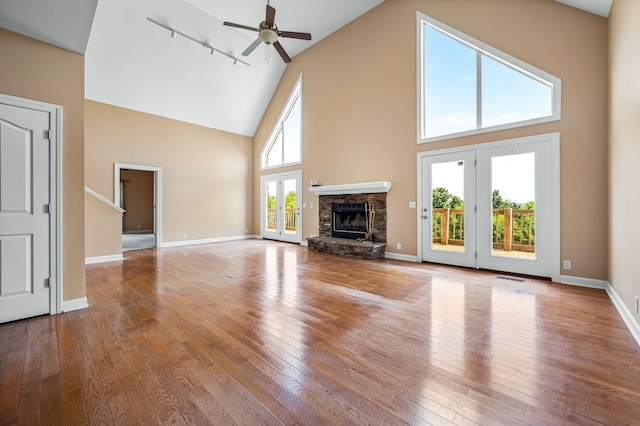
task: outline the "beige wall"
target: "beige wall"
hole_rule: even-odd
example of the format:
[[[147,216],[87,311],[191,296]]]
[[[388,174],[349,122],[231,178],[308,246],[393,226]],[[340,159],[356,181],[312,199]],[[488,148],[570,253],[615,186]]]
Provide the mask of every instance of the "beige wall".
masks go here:
[[[85,246],[85,254],[86,258],[94,258],[98,257],[120,255],[122,252],[122,214],[113,208],[89,193],[85,193],[85,233],[86,237]]]
[[[606,279],[607,273],[607,60],[607,23],[605,19],[549,0],[534,1],[526,0],[393,0],[384,3],[296,57],[288,67],[255,136],[256,171],[254,181],[254,204],[259,206],[259,175],[270,173],[259,171],[259,154],[299,74],[303,72],[303,165],[291,168],[303,170],[305,189],[310,179],[316,179],[322,185],[384,180],[392,181],[393,187],[388,195],[388,251],[411,255],[417,254],[417,210],[408,208],[408,202],[417,199],[417,153],[432,150],[552,132],[561,133],[561,259],[572,260],[574,270],[561,272],[567,275],[596,279]],[[427,144],[416,145],[416,11],[420,11],[492,46],[561,78],[563,82],[561,121]],[[304,189],[304,202],[314,202],[314,207],[303,211],[303,236],[317,234],[317,197]],[[354,156],[358,161],[332,156],[337,153]],[[260,229],[257,214],[254,219],[254,229]],[[395,250],[397,242],[402,243],[403,251]]]
[[[120,172],[120,179],[125,181],[125,190],[124,199],[126,211],[127,231],[150,230],[154,230],[154,171],[148,171],[121,169]]]
[[[44,102],[62,106],[62,194],[61,211],[62,233],[61,237],[62,251],[62,300],[70,300],[85,297],[84,260],[84,203],[83,172],[84,128],[84,56],[1,29],[0,30],[0,93]]]
[[[639,324],[640,316],[636,311],[635,296],[640,297],[640,265],[638,261],[638,241],[640,241],[640,223],[637,218],[640,207],[640,193],[637,188],[640,177],[640,168],[637,163],[640,156],[640,54],[638,50],[638,40],[640,40],[640,3],[636,0],[615,0],[609,19],[610,73],[610,110],[609,189],[610,222],[609,255],[609,281]]]
[[[162,230],[164,243],[182,241],[182,234],[186,233],[186,240],[193,240],[246,235],[251,230],[252,212],[253,205],[249,189],[252,185],[252,138],[242,136],[90,101],[85,101],[85,127],[86,131],[85,154],[85,180],[87,186],[110,200],[114,199],[114,163],[121,163],[162,168]],[[96,238],[99,230],[87,227],[87,240]]]

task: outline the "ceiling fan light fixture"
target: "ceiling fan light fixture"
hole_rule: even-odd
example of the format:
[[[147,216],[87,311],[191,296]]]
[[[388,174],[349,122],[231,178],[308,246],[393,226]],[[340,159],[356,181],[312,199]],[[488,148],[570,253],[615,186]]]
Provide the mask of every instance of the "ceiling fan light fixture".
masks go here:
[[[266,28],[268,29],[262,29],[259,33],[259,37],[262,41],[263,42],[268,45],[271,45],[277,41],[278,37],[278,35],[276,31]]]

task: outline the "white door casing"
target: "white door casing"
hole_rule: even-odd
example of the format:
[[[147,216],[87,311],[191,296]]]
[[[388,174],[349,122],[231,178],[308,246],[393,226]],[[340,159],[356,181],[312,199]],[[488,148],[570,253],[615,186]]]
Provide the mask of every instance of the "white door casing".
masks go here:
[[[162,181],[162,168],[153,166],[138,165],[119,163],[114,163],[114,204],[120,207],[120,177],[120,172],[122,169],[129,170],[149,171],[154,172],[154,225],[155,247],[162,247]]]
[[[0,323],[49,313],[53,314],[61,312],[60,259],[60,251],[58,211],[59,207],[59,131],[60,107],[0,94]]]

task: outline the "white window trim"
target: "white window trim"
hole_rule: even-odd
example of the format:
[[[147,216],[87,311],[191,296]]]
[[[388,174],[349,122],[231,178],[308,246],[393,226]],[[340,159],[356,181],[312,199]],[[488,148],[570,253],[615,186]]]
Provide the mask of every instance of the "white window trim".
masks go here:
[[[261,163],[261,170],[266,170],[284,167],[298,164],[302,164],[302,160],[294,162],[285,163],[269,166],[265,166],[268,154],[271,147],[272,147],[279,132],[283,127],[284,122],[290,113],[294,104],[302,95],[302,72],[298,78],[278,118],[278,119],[261,151],[260,159]],[[300,158],[302,158],[302,120],[301,118],[300,126],[301,143],[300,144]],[[301,103],[301,117],[303,106]],[[283,150],[284,148],[284,139],[283,141]]]
[[[419,91],[417,95],[417,144],[426,143],[513,128],[561,120],[561,79],[520,60],[440,22],[424,14],[417,12],[416,26],[417,50],[416,60],[417,76],[417,87]],[[429,26],[451,37],[475,50],[553,88],[552,114],[548,116],[465,131],[431,137],[424,137],[424,124],[423,120],[425,104],[424,93],[424,35],[423,30],[424,26]],[[479,95],[477,101],[480,109],[481,98]]]

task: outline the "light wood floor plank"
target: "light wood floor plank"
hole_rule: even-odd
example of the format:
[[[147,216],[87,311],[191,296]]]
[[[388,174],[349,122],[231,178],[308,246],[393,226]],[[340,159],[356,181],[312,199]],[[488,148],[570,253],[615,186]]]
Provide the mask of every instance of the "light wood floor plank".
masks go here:
[[[89,309],[48,317],[41,317],[0,325],[0,425],[27,424],[197,424],[276,425],[280,424],[347,425],[363,424],[506,425],[640,425],[640,349],[604,291],[567,286],[529,278],[523,283],[497,279],[497,273],[428,264],[415,264],[390,260],[362,261],[308,251],[294,244],[252,240],[186,247],[127,251],[123,262],[87,265],[86,285]]]

